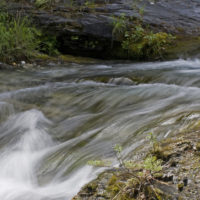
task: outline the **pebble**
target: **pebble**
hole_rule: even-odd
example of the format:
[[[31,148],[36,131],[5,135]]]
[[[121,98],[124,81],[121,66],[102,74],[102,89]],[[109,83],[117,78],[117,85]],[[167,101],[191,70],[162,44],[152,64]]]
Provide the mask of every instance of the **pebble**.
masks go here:
[[[25,61],[21,61],[21,65],[23,66],[27,63]]]

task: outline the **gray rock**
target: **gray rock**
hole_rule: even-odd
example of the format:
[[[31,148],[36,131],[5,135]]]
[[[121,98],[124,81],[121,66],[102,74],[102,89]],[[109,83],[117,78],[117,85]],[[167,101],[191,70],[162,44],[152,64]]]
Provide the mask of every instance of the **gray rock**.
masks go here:
[[[133,85],[134,84],[132,80],[128,78],[124,77],[120,77],[118,78],[113,78],[109,80],[109,84],[110,83],[118,85]]]
[[[111,44],[113,39],[112,34],[112,17],[124,14],[134,19],[140,17],[137,10],[144,7],[144,18],[143,16],[144,23],[149,25],[154,31],[165,31],[171,33],[186,35],[198,36],[200,28],[200,0],[193,0],[189,2],[186,0],[159,0],[151,1],[147,0],[139,1],[135,1],[137,9],[133,9],[133,0],[109,0],[105,1],[101,0],[96,0],[97,3],[94,8],[87,8],[83,7],[85,0],[76,0],[77,5],[72,8],[64,5],[69,1],[65,0],[58,0],[55,6],[48,10],[42,10],[34,7],[34,3],[26,3],[18,1],[18,3],[14,3],[10,1],[7,2],[8,11],[11,13],[16,13],[19,11],[25,15],[33,18],[35,24],[50,34],[56,35],[58,42],[59,50],[63,53],[68,53],[76,55],[99,57],[111,57],[117,46],[119,46],[119,41],[114,41],[113,47]],[[77,40],[73,40],[73,36],[77,36]],[[82,5],[82,7],[76,6],[78,5]]]

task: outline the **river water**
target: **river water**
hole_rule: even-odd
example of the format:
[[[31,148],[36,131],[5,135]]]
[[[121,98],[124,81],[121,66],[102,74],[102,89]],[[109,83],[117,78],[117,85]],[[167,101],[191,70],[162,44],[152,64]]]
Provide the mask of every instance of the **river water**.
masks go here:
[[[103,168],[94,168],[86,164],[88,160],[103,159],[108,159],[116,164],[113,146],[119,143],[123,148],[123,157],[130,157],[132,151],[138,147],[145,146],[147,133],[152,132],[159,139],[173,135],[195,124],[200,119],[200,60],[177,60],[166,62],[130,63],[121,64],[117,63],[91,64],[75,64],[46,66],[29,70],[1,71],[0,76],[0,200],[70,200],[80,189],[86,183],[95,177]]]

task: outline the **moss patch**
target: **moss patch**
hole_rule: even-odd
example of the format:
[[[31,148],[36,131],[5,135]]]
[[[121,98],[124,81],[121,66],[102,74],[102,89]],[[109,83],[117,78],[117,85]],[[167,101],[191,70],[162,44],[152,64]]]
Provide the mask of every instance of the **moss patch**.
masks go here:
[[[197,55],[199,54],[200,46],[200,37],[185,36],[181,36],[177,35],[176,38],[176,39],[173,45],[167,48],[166,52],[165,59],[172,59],[180,57],[187,58],[189,56]]]

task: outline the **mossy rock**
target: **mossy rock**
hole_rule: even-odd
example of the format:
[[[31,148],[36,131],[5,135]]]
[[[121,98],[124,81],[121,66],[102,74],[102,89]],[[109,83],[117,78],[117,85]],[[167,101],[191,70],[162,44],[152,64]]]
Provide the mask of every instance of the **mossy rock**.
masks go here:
[[[69,55],[50,56],[46,54],[38,53],[34,55],[34,58],[35,60],[45,64],[45,63],[50,62],[63,63],[66,64],[64,63],[69,63],[86,64],[91,64],[98,63],[99,61],[99,60],[91,58],[85,57],[81,57]]]
[[[184,58],[188,58],[188,56],[192,56],[199,55],[200,43],[200,37],[194,36],[195,37],[189,36],[177,35],[173,46],[169,46],[166,50],[165,59],[174,59],[182,57]]]

